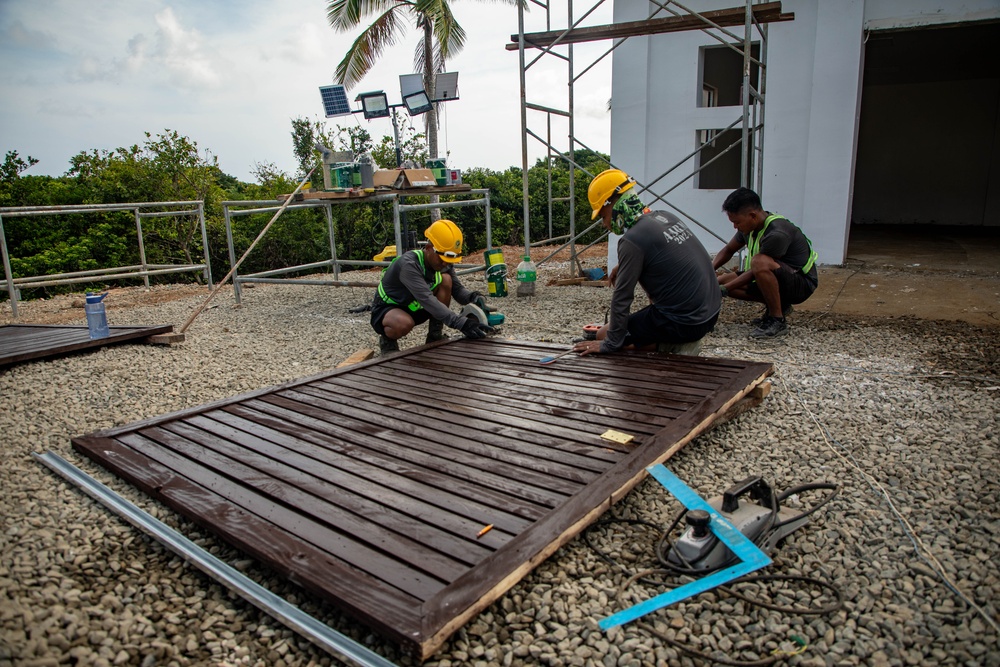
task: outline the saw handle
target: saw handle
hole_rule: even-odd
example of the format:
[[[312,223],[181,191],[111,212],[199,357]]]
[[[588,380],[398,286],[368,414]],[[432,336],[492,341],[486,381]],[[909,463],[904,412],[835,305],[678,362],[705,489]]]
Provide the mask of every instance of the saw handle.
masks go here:
[[[759,476],[752,476],[733,484],[731,487],[724,492],[723,497],[722,511],[729,513],[735,512],[739,508],[738,497],[749,492],[752,499],[759,501],[764,500],[769,502],[773,494],[772,490],[766,482]]]

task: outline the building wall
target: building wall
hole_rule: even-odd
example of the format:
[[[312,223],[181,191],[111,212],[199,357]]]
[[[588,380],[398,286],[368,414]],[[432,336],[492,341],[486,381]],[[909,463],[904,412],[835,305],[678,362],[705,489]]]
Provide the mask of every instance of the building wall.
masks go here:
[[[768,41],[763,175],[761,193],[765,208],[785,215],[798,224],[812,240],[822,263],[837,264],[844,262],[851,213],[861,91],[865,30],[944,24],[1000,16],[998,0],[783,0],[783,11],[795,13],[795,21],[770,24]],[[740,116],[741,107],[699,108],[699,49],[719,43],[699,30],[629,39],[615,51],[613,66],[611,151],[613,163],[647,184],[695,149],[697,129],[724,128]],[[693,178],[677,186],[666,198],[684,215],[692,217],[705,228],[688,223],[712,254],[734,233],[720,207],[729,190],[697,190]],[[615,23],[648,18],[651,5],[630,0],[615,2]],[[651,188],[659,193],[675,185],[694,169],[693,158]],[[700,12],[739,5],[731,0],[693,1],[685,4]],[[647,192],[642,199],[654,207],[662,206]],[[609,252],[609,267],[617,260]]]

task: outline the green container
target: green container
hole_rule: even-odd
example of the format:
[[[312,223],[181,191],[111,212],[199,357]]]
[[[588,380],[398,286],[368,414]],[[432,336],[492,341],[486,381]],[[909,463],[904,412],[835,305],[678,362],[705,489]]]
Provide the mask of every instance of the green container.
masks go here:
[[[438,186],[442,186],[447,185],[446,160],[441,158],[433,158],[435,159],[430,159],[425,162],[425,167],[431,170]]]
[[[336,163],[330,166],[330,177],[331,187],[338,189],[349,189],[353,187],[353,182],[352,167],[350,163]]]
[[[503,297],[507,296],[506,274],[507,270],[502,250],[498,249],[492,249],[484,252],[486,268],[486,276],[489,296],[494,297]]]

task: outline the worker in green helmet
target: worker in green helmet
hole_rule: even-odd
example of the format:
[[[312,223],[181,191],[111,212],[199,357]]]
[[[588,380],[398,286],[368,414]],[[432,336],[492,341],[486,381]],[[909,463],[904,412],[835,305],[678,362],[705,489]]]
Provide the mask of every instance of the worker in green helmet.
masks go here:
[[[759,196],[752,190],[742,187],[727,196],[722,208],[737,232],[715,257],[712,265],[717,271],[739,251],[746,247],[747,251],[742,264],[737,270],[719,274],[718,279],[723,294],[737,299],[761,302],[766,306],[760,316],[751,321],[752,330],[750,336],[754,338],[767,338],[785,334],[788,330],[786,315],[792,310],[792,305],[802,303],[812,295],[818,285],[817,256],[805,234],[785,217],[764,210]]]
[[[635,181],[621,170],[608,169],[594,177],[588,188],[593,220],[599,217],[607,230],[622,236],[617,240],[618,264],[609,274],[613,288],[608,323],[599,330],[595,340],[581,341],[574,348],[582,355],[614,352],[625,349],[650,350],[683,346],[701,341],[714,328],[721,306],[721,296],[707,250],[681,220],[669,212],[651,211],[644,206],[634,189]],[[637,283],[644,289],[651,304],[632,313],[631,308]]]
[[[494,330],[490,327],[482,324],[476,319],[463,317],[450,309],[452,299],[463,305],[474,303],[484,311],[490,311],[482,295],[463,286],[456,275],[453,266],[462,260],[463,233],[453,221],[444,219],[435,222],[424,231],[427,241],[424,248],[409,251],[396,258],[384,272],[373,300],[371,312],[371,325],[379,335],[380,354],[398,351],[398,340],[408,334],[415,326],[429,321],[426,344],[447,338],[443,331],[444,324],[462,332],[469,339],[483,338]]]

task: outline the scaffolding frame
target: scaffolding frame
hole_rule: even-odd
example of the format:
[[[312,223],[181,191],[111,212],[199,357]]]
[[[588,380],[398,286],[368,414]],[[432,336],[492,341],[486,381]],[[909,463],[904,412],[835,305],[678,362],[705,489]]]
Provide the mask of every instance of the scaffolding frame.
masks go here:
[[[592,179],[595,175],[575,162],[576,147],[592,150],[575,136],[575,111],[574,88],[577,81],[630,37],[694,30],[700,30],[741,56],[743,60],[743,81],[740,114],[725,130],[710,129],[719,135],[740,125],[740,137],[668,189],[657,191],[653,189],[660,181],[702,153],[713,141],[702,142],[694,151],[645,184],[638,182],[637,194],[646,193],[723,242],[728,241],[665,198],[669,193],[738,146],[741,151],[741,186],[752,187],[761,195],[763,180],[764,133],[764,111],[766,92],[767,23],[794,20],[794,14],[781,12],[781,3],[746,0],[743,7],[697,12],[673,0],[648,0],[653,8],[647,20],[597,26],[580,27],[582,22],[608,0],[598,0],[577,19],[573,0],[565,0],[566,20],[564,27],[553,30],[553,0],[529,0],[545,11],[546,32],[524,33],[524,5],[518,7],[518,33],[505,48],[519,52],[523,206],[525,253],[531,248],[528,179],[528,138],[532,138],[545,145],[547,158],[548,240],[539,243],[556,240],[552,238],[552,208],[555,201],[569,201],[569,240],[540,262],[544,262],[568,245],[570,249],[570,271],[580,272],[576,241],[597,225],[591,224],[578,234],[576,230],[574,188],[577,170]],[[526,72],[547,56],[564,60],[567,68],[567,104],[564,110],[529,102]],[[572,44],[613,39],[614,44],[577,73]],[[569,195],[556,197],[552,191],[552,166],[554,157],[563,158],[569,165]],[[568,125],[567,150],[561,151],[552,143],[552,116],[566,118]],[[545,120],[545,139],[529,125],[529,112],[542,113]],[[755,40],[759,40],[760,50],[758,59],[751,56]],[[757,66],[757,83],[751,81],[751,66]],[[537,49],[540,53],[528,61],[528,49]],[[742,36],[726,29],[742,25]],[[608,168],[618,168],[610,160]]]
[[[146,288],[150,287],[149,276],[201,271],[209,289],[213,288],[203,200],[189,201],[40,206],[0,207],[0,248],[6,281],[0,285],[0,290],[6,290],[10,299],[13,319],[18,319],[19,290],[109,280],[119,280],[141,277]],[[17,278],[13,277],[2,218],[113,212],[118,211],[133,211],[137,235],[140,264],[134,265]],[[146,259],[142,218],[174,217],[196,214],[200,225],[204,264],[149,264]],[[150,208],[172,209],[163,211],[144,211]]]

